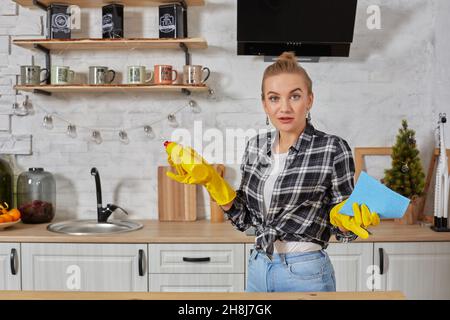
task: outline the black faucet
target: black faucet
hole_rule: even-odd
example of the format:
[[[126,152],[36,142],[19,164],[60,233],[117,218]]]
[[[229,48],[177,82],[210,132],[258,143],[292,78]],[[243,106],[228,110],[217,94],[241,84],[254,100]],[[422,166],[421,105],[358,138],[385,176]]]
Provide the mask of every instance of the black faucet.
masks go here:
[[[97,201],[97,208],[98,222],[101,223],[106,223],[108,219],[113,212],[118,209],[121,209],[124,213],[128,215],[127,211],[126,211],[122,208],[116,205],[112,204],[107,204],[105,208],[102,205],[102,200],[101,185],[100,178],[98,170],[95,167],[91,169],[91,173],[95,178],[96,189]]]

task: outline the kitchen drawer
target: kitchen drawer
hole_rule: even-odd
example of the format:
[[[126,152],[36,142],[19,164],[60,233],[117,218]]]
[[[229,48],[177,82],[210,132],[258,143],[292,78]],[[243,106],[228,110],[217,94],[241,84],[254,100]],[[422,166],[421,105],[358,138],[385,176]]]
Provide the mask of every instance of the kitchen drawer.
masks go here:
[[[244,292],[244,274],[150,274],[149,279],[149,288],[150,292]]]
[[[241,273],[245,273],[245,261],[244,244],[151,244],[149,247],[149,273]]]

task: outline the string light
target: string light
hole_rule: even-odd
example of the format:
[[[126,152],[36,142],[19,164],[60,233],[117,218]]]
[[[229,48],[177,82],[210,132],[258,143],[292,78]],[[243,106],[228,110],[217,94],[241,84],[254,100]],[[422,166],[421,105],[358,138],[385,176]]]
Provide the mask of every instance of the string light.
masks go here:
[[[119,133],[119,137],[121,142],[124,144],[128,144],[129,142],[128,135],[126,131],[122,130]]]
[[[100,130],[103,132],[115,132],[118,136],[120,142],[126,144],[130,143],[128,132],[137,129],[141,129],[145,135],[150,141],[157,138],[153,128],[153,125],[167,121],[168,121],[169,126],[175,128],[179,126],[179,122],[177,121],[176,114],[180,112],[184,109],[189,108],[191,112],[198,113],[201,111],[198,105],[194,100],[190,100],[187,105],[181,107],[167,115],[167,116],[148,124],[127,128],[123,128],[119,130],[107,128]],[[45,113],[42,124],[44,128],[50,130],[54,128],[54,120],[56,119],[67,124],[66,135],[71,138],[78,138],[78,129],[82,130],[86,130],[90,132],[90,139],[97,144],[101,144],[103,142],[102,133],[97,129],[90,127],[78,125],[62,117],[56,113],[50,112],[42,107],[35,105],[35,109]],[[32,104],[25,98],[25,103],[21,104],[17,103],[13,103],[13,114],[17,116],[25,116],[30,114],[28,106]],[[167,138],[159,136],[159,139],[163,140],[167,140]]]
[[[144,127],[144,131],[147,137],[151,139],[154,139],[155,137],[155,135],[151,126],[147,125],[145,126]]]
[[[169,127],[170,126],[175,128],[178,127],[178,124],[175,114],[169,114],[167,118],[169,123]]]
[[[217,100],[217,97],[214,90],[210,88],[208,91],[208,100]]]
[[[77,133],[76,126],[72,124],[69,124],[67,128],[67,131],[66,132],[68,136],[72,138],[76,138],[77,137]]]
[[[189,106],[192,113],[200,113],[201,111],[201,110],[197,104],[194,100],[190,100],[189,102]]]
[[[91,134],[91,140],[97,144],[101,144],[102,143],[102,139],[101,134],[98,130],[93,130]]]
[[[53,119],[52,115],[46,115],[45,117],[44,115],[43,122],[43,127],[49,130],[53,129]]]

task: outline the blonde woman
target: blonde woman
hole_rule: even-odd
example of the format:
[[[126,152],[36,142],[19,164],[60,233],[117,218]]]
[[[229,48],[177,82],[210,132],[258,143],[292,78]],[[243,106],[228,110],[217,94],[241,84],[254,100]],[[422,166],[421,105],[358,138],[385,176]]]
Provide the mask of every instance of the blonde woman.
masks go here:
[[[354,164],[351,150],[345,139],[316,130],[311,123],[309,114],[313,106],[314,98],[311,79],[307,73],[297,62],[294,54],[286,52],[265,70],[262,81],[262,104],[268,119],[276,129],[248,140],[241,167],[241,181],[239,189],[235,192],[225,180],[218,175],[210,165],[190,148],[185,148],[185,152],[197,158],[208,171],[208,179],[199,179],[194,176],[191,166],[187,165],[178,152],[169,153],[169,162],[177,169],[178,175],[168,173],[169,177],[184,183],[199,183],[205,186],[214,200],[219,204],[237,229],[243,231],[253,226],[256,231],[255,245],[248,262],[248,277],[246,291],[273,292],[301,291],[305,292],[336,291],[336,281],[333,267],[325,250],[331,235],[335,234],[338,241],[345,242],[354,241],[357,237],[368,238],[366,227],[379,224],[379,217],[365,206],[353,205],[354,217],[344,215],[338,212],[354,189]]]

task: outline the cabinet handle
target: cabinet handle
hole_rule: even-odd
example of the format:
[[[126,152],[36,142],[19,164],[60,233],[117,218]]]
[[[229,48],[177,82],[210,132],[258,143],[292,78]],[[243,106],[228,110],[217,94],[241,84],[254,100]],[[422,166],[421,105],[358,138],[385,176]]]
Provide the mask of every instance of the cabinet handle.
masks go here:
[[[17,262],[17,250],[14,248],[11,249],[10,258],[10,266],[12,275],[16,275],[17,273],[16,260]]]
[[[212,259],[209,257],[192,258],[187,257],[183,257],[183,261],[186,262],[208,262]]]
[[[144,250],[140,249],[139,252],[139,260],[138,264],[139,272],[139,276],[144,276]]]
[[[379,248],[379,253],[380,267],[379,265],[380,269],[380,275],[383,275],[384,271],[384,252],[383,248]]]

